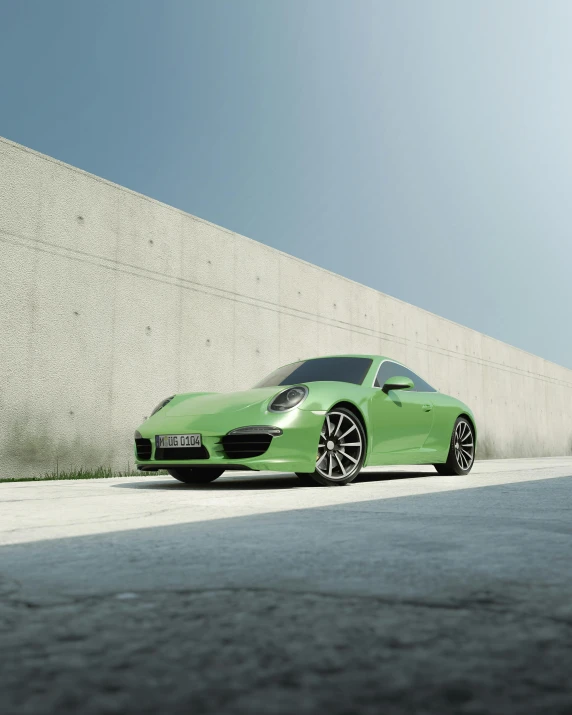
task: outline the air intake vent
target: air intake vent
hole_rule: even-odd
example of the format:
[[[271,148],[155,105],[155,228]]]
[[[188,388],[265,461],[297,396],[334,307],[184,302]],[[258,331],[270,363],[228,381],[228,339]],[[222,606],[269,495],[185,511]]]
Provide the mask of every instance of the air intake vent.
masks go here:
[[[151,440],[143,438],[135,439],[137,457],[138,459],[147,460],[151,459],[152,447]]]
[[[223,445],[227,458],[234,459],[240,459],[259,456],[266,452],[272,440],[272,435],[262,433],[260,434],[233,434],[225,435],[222,439]]]
[[[203,446],[201,447],[193,447],[165,448],[156,448],[155,453],[155,460],[159,461],[180,460],[198,460],[209,459],[210,456],[208,450]]]

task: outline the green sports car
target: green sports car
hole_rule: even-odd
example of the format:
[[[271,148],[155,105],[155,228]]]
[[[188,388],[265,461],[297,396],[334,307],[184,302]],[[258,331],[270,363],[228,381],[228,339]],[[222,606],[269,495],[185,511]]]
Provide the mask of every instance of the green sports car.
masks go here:
[[[135,452],[138,469],[145,471],[167,470],[170,475],[185,483],[211,482],[227,470],[267,470],[295,472],[303,483],[311,485],[344,485],[354,480],[364,466],[433,464],[440,475],[465,475],[473,466],[476,443],[476,427],[472,411],[459,400],[439,392],[405,366],[386,357],[367,355],[343,355],[304,360],[281,367],[249,390],[231,393],[182,393],[163,400],[135,433]]]

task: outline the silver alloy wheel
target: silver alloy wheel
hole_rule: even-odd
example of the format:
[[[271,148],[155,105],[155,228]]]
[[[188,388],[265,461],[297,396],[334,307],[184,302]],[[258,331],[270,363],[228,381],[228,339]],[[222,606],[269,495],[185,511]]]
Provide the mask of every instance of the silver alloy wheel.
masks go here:
[[[316,466],[317,473],[330,480],[346,480],[360,465],[363,451],[363,441],[361,432],[357,425],[357,420],[346,413],[334,411],[327,414],[320,436]]]
[[[467,421],[461,419],[458,423],[455,429],[453,442],[456,462],[463,471],[469,470],[474,460],[474,440],[472,430]]]

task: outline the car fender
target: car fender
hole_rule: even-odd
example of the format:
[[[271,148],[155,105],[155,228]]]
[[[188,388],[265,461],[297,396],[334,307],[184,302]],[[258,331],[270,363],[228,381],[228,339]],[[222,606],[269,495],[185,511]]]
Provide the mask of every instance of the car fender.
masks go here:
[[[345,403],[360,415],[363,423],[367,444],[366,455],[368,455],[371,447],[369,413],[369,403],[372,397],[378,390],[344,382],[329,382],[325,381],[309,383],[305,386],[309,389],[308,395],[299,409],[306,410],[325,415],[340,403]]]

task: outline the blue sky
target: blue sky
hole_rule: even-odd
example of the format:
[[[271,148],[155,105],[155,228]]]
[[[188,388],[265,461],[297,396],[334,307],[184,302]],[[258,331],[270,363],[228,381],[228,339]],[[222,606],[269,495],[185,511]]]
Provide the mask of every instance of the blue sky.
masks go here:
[[[0,135],[57,158],[561,364],[572,367],[571,195],[572,181],[572,4],[565,0],[395,1],[371,0],[59,0],[0,0]]]

